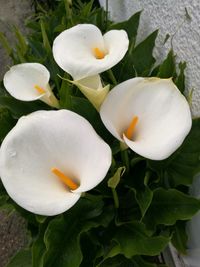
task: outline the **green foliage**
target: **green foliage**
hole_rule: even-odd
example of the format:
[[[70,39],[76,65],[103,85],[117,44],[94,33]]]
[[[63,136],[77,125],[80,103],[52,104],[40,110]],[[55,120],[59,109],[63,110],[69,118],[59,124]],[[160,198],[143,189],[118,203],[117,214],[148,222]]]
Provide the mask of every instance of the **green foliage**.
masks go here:
[[[171,225],[175,224],[177,220],[187,220],[191,218],[200,208],[200,201],[177,190],[173,189],[166,190],[162,188],[159,188],[154,191],[152,202],[144,218],[144,220],[148,228],[153,228],[157,225],[162,224],[167,225]]]
[[[152,54],[154,46],[155,46],[155,41],[158,33],[158,29],[151,34],[142,42],[136,46],[132,53],[132,62],[137,75],[138,76],[148,76],[155,62],[155,59]]]
[[[170,240],[181,253],[185,253],[187,237],[185,233],[185,222],[193,216],[200,208],[200,201],[187,195],[188,187],[192,182],[194,177],[200,170],[200,119],[194,119],[192,129],[180,148],[168,159],[161,161],[152,161],[140,157],[130,150],[121,152],[119,144],[104,127],[98,113],[91,104],[78,90],[75,86],[67,81],[70,77],[59,68],[53,59],[51,48],[55,37],[62,31],[79,23],[92,23],[96,25],[104,32],[110,29],[123,29],[127,31],[130,41],[129,49],[123,60],[112,69],[112,75],[105,72],[102,76],[105,83],[110,82],[112,87],[116,78],[118,83],[136,76],[155,76],[165,78],[172,78],[181,92],[185,92],[185,78],[184,73],[187,63],[180,63],[176,68],[174,51],[170,50],[166,58],[160,65],[156,66],[153,51],[158,31],[152,33],[140,43],[135,45],[141,12],[134,14],[129,20],[115,24],[108,20],[105,11],[97,5],[95,1],[88,1],[74,0],[71,9],[64,0],[59,1],[49,1],[49,4],[41,3],[37,7],[37,14],[27,22],[27,27],[31,30],[28,36],[23,36],[17,27],[12,28],[17,42],[16,47],[11,47],[4,35],[0,32],[0,41],[15,65],[22,62],[38,62],[43,64],[50,70],[51,78],[50,82],[55,94],[59,100],[61,108],[71,110],[85,117],[93,126],[99,135],[111,146],[113,153],[113,160],[111,169],[102,183],[80,199],[78,203],[68,211],[61,215],[53,217],[36,216],[22,209],[12,202],[2,185],[0,185],[0,207],[14,207],[26,219],[32,235],[32,241],[29,249],[20,251],[10,262],[8,267],[49,267],[53,266],[64,267],[151,267],[161,266],[154,262],[155,256],[159,256]],[[23,102],[15,99],[6,93],[2,85],[0,91],[0,136],[1,142],[16,123],[16,119],[37,110],[47,110],[52,109],[40,101],[30,102]],[[47,5],[50,9],[46,10]]]
[[[181,253],[185,255],[186,255],[187,244],[188,238],[186,233],[185,224],[186,224],[185,221],[177,221],[174,228],[175,230],[171,241],[175,248]]]
[[[159,236],[151,236],[150,232],[149,232],[145,229],[145,225],[139,222],[135,222],[124,225],[118,227],[115,235],[114,240],[117,244],[116,243],[117,249],[119,254],[123,254],[126,258],[131,258],[136,255],[144,255],[153,256],[157,255],[165,248],[168,243],[170,239],[169,237]]]
[[[176,75],[175,57],[173,53],[173,50],[170,50],[168,54],[166,59],[164,61],[159,67],[158,75],[157,76],[161,78],[169,78],[174,77],[175,73]]]
[[[6,267],[32,267],[31,260],[31,251],[28,249],[24,249],[20,251],[14,256]]]
[[[2,141],[10,130],[12,129],[16,122],[11,115],[8,109],[4,108],[0,108],[0,141]]]

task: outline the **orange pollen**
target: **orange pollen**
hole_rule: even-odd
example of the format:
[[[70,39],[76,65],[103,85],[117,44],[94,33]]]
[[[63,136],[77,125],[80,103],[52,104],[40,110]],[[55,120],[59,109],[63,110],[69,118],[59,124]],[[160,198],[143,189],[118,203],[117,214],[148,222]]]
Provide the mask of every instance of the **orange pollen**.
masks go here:
[[[125,134],[128,139],[131,139],[137,123],[138,123],[139,118],[136,116],[134,116],[130,124],[125,133]]]
[[[77,184],[71,179],[63,173],[58,169],[56,168],[52,168],[51,170],[63,183],[67,185],[67,187],[71,190],[75,190],[79,187],[78,184]]]
[[[93,49],[95,57],[98,59],[103,59],[105,57],[105,53],[98,48],[97,47]]]
[[[34,88],[39,92],[37,93],[44,94],[46,91],[44,89],[37,85],[34,86]]]

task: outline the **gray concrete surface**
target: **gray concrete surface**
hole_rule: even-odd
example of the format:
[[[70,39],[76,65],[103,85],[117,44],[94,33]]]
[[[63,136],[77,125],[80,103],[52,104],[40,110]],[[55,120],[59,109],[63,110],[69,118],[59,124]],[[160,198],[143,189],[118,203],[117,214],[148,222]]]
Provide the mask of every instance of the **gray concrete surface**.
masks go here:
[[[9,260],[15,253],[26,245],[28,241],[26,233],[26,223],[23,218],[22,218],[16,213],[15,212],[9,215],[6,211],[1,211],[0,214],[0,267],[5,267]]]
[[[19,27],[22,32],[25,34],[26,30],[24,26],[25,20],[32,14],[33,10],[31,6],[31,0],[0,0],[0,32],[3,32],[9,40],[10,43],[13,44],[15,43],[15,37],[13,33],[12,34],[12,29],[13,25]],[[0,44],[0,78],[1,80],[6,70],[10,64],[10,61],[4,50]]]
[[[170,37],[165,44],[163,44],[167,34],[173,37],[173,48],[175,52],[177,62],[182,61],[187,61],[186,82],[187,91],[194,89],[193,93],[192,108],[193,116],[197,117],[200,116],[200,88],[199,84],[200,78],[200,45],[199,47],[200,39],[200,0],[108,0],[110,14],[112,18],[117,21],[126,19],[139,10],[143,10],[140,23],[137,42],[143,39],[150,33],[156,29],[159,29],[159,34],[156,43],[156,49],[153,51],[158,63],[165,57],[171,46]],[[99,0],[101,4],[105,7],[106,0]],[[185,15],[189,13],[189,16]]]
[[[10,258],[27,243],[26,228],[25,222],[16,212],[9,216],[5,211],[0,211],[0,267],[5,267]],[[24,26],[25,20],[31,15],[33,11],[31,7],[31,0],[0,0],[0,31],[4,33],[8,38],[10,43],[13,44],[15,43],[15,38],[12,33],[12,29],[13,25],[18,26],[23,33],[27,32]],[[11,63],[3,48],[2,48],[0,44],[0,80],[1,80],[6,70]]]

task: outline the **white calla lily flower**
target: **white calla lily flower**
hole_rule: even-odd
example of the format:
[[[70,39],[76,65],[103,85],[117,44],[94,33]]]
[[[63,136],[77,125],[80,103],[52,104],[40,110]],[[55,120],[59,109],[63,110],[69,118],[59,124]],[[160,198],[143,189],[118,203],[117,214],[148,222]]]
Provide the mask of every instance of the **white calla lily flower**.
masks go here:
[[[85,78],[81,79],[82,80],[70,81],[70,82],[76,85],[85,96],[91,102],[95,108],[99,111],[101,105],[105,99],[109,91],[110,87],[110,85],[106,85],[104,88],[102,85],[101,80],[99,75],[96,75]]]
[[[180,92],[171,79],[147,78],[141,78],[137,77],[126,81],[116,86],[108,95],[101,107],[100,114],[103,122],[107,129],[119,140],[127,145],[127,146],[140,155],[153,160],[162,160],[170,156],[182,143],[189,132],[190,131],[192,122],[190,109],[188,103],[185,98]]]
[[[25,101],[29,101],[40,100],[53,107],[59,108],[59,104],[58,101],[55,97],[49,85],[50,74],[46,67],[41,64],[37,63],[23,63],[16,65],[12,66],[8,72],[4,75],[3,82],[6,89],[13,97],[19,100]]]
[[[89,24],[80,24],[64,31],[54,40],[53,49],[53,55],[55,60],[60,67],[72,76],[74,80],[78,80],[101,73],[111,68],[119,62],[123,58],[126,53],[128,49],[129,42],[127,33],[123,30],[112,30],[106,33],[102,36],[101,31],[95,25]]]
[[[16,125],[5,138],[0,149],[0,175],[3,183],[8,193],[12,199],[25,209],[34,213],[42,215],[55,215],[64,212],[74,205],[80,197],[82,192],[88,191],[93,188],[103,180],[111,164],[111,149],[96,133],[93,128],[87,120],[73,112],[65,110],[57,111],[38,111],[24,117],[20,118]]]

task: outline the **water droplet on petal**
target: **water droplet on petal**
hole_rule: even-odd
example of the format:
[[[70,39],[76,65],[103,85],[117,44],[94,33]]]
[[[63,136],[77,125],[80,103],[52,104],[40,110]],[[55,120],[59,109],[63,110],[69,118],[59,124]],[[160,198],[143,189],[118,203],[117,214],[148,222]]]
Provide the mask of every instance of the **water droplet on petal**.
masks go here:
[[[16,151],[10,151],[9,155],[10,153],[10,157],[15,157],[17,155]]]

